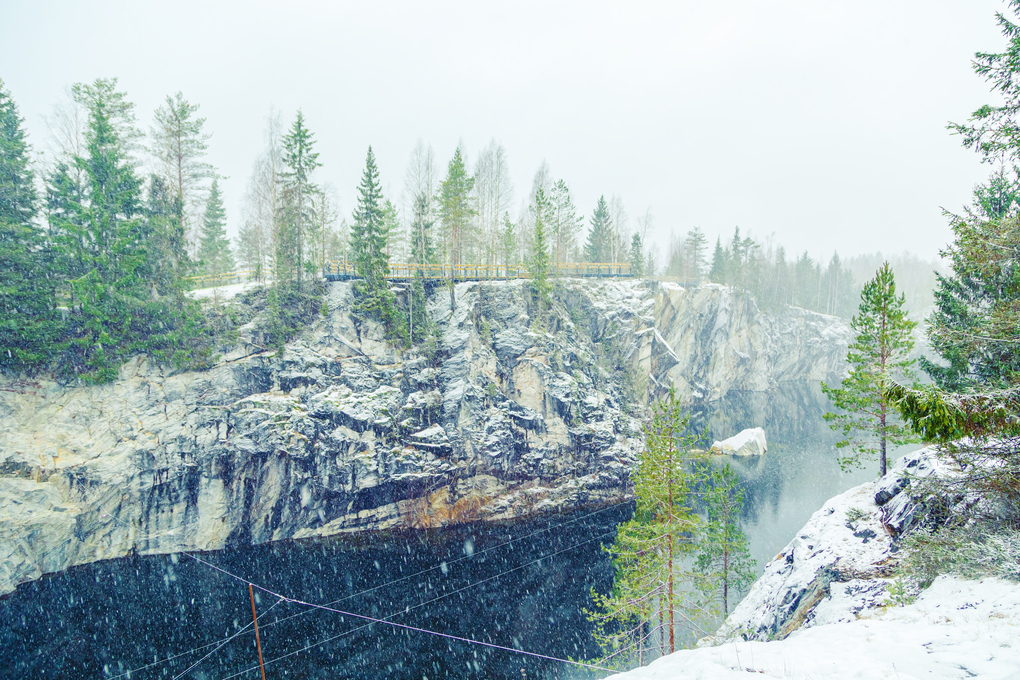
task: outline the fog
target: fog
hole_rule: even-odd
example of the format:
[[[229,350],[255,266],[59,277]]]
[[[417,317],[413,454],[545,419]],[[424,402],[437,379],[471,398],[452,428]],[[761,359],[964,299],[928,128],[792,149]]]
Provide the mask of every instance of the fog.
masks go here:
[[[368,144],[377,154],[384,189],[397,199],[410,153],[417,139],[433,145],[442,170],[460,143],[470,163],[493,138],[507,148],[517,203],[527,198],[535,170],[546,161],[554,177],[567,180],[580,210],[589,217],[600,194],[620,196],[633,222],[650,208],[658,242],[699,225],[712,241],[737,227],[824,260],[836,249],[841,255],[908,250],[930,259],[951,239],[941,208],[959,210],[990,170],[944,128],[995,98],[969,67],[974,51],[995,51],[1004,45],[992,16],[1006,7],[998,0],[825,3],[788,0],[766,3],[739,0],[722,3],[352,3],[183,2],[167,5],[109,2],[9,2],[0,7],[0,76],[21,109],[37,152],[46,148],[46,116],[70,83],[114,76],[136,106],[140,128],[148,129],[156,106],[177,90],[200,107],[211,137],[208,159],[223,175],[230,234],[237,234],[240,195],[262,142],[265,117],[275,107],[287,126],[301,108],[323,162],[315,179],[338,187],[341,214],[350,215]]]

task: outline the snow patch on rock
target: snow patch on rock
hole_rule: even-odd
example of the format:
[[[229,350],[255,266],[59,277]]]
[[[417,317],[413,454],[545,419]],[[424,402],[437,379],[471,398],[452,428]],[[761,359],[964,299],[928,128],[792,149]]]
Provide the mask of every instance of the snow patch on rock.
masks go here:
[[[941,575],[914,603],[903,607],[885,607],[864,612],[858,620],[823,625],[819,622],[780,641],[736,641],[713,647],[686,650],[658,659],[647,666],[611,677],[621,680],[662,680],[675,678],[687,680],[735,680],[751,677],[749,673],[779,678],[825,678],[829,680],[861,680],[879,678],[946,680],[973,677],[1007,680],[1018,677],[1020,666],[1020,643],[1016,634],[1020,623],[1020,584],[995,578],[974,581]]]

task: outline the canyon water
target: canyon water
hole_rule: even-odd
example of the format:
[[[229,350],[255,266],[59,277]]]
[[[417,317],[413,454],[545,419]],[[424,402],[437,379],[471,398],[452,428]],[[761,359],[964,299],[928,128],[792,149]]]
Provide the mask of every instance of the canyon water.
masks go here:
[[[14,678],[218,678],[260,678],[247,580],[267,590],[253,590],[266,678],[555,678],[600,677],[554,659],[588,659],[598,654],[585,613],[592,588],[605,593],[612,583],[612,567],[600,545],[611,541],[617,524],[628,518],[633,505],[624,503],[591,511],[505,523],[284,542],[205,553],[137,556],[81,566],[25,584],[0,602],[0,676]],[[828,404],[815,384],[789,384],[771,393],[731,393],[721,401],[692,408],[692,427],[712,438],[724,438],[748,427],[764,426],[769,440],[769,453],[762,458],[727,459],[745,485],[744,528],[760,571],[826,499],[875,475],[872,468],[844,474],[837,463],[836,439],[821,417]],[[329,608],[319,609],[283,600],[267,591]],[[505,648],[530,651],[531,657]]]

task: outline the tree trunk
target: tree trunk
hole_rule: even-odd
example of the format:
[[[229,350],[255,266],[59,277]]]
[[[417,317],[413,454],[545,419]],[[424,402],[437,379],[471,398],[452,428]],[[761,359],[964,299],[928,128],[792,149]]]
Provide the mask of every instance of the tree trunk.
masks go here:
[[[668,580],[668,595],[669,617],[669,654],[675,652],[674,610],[673,606],[674,598],[674,590],[673,537],[670,536],[668,564],[669,571]]]

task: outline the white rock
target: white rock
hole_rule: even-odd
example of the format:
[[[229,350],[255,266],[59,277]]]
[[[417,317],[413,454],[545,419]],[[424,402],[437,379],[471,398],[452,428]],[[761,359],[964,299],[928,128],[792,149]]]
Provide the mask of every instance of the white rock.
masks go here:
[[[710,453],[717,455],[752,456],[763,455],[767,452],[766,436],[763,428],[758,427],[744,430],[734,436],[724,440],[714,442],[710,449]]]

